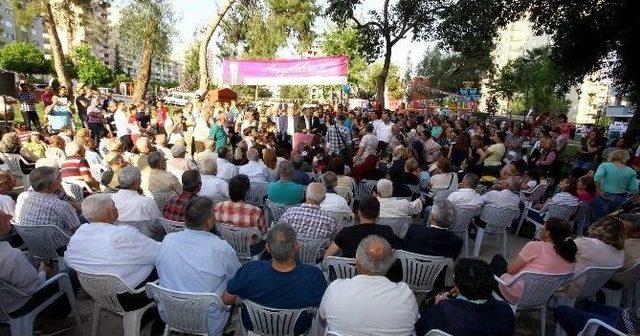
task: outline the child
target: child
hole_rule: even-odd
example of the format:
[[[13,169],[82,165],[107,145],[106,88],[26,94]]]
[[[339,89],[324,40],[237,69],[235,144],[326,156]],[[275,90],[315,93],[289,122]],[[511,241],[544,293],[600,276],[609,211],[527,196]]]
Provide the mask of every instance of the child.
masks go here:
[[[596,194],[596,187],[595,182],[593,177],[589,175],[584,175],[578,179],[577,188],[577,196],[580,201],[585,202],[591,202],[595,198]]]

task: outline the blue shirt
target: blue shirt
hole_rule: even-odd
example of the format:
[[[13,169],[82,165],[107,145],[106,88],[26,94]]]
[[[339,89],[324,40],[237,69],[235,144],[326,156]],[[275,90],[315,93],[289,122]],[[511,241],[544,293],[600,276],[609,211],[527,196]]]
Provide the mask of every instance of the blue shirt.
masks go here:
[[[280,204],[289,205],[293,205],[301,203],[304,197],[304,188],[302,185],[289,181],[281,181],[270,183],[268,187],[267,192],[268,199],[272,202]]]
[[[52,130],[61,130],[64,128],[72,126],[72,121],[71,112],[65,107],[60,108],[53,108],[48,116],[48,120]]]
[[[173,290],[198,293],[215,293],[220,295],[227,286],[227,282],[234,276],[240,267],[240,263],[234,250],[228,243],[209,232],[192,230],[185,228],[183,231],[167,235],[162,242],[161,246],[156,258],[156,268],[160,281],[160,286]],[[208,319],[208,329],[210,335],[221,335],[231,312],[219,308],[213,303],[209,308]]]
[[[311,265],[299,264],[291,272],[283,273],[275,270],[268,261],[255,261],[244,265],[239,269],[234,278],[227,283],[227,293],[238,296],[242,299],[246,299],[267,307],[279,309],[297,309],[311,307],[318,307],[326,289],[327,285],[324,275],[320,269]],[[301,334],[310,327],[311,319],[304,313],[295,326],[296,334]],[[243,308],[242,316],[245,326],[250,326],[250,321]]]

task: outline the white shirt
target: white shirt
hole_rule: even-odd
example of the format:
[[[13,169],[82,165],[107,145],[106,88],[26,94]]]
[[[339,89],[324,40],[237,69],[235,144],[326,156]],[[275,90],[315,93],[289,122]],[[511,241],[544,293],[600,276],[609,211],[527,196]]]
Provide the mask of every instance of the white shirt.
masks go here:
[[[112,198],[119,213],[118,221],[140,221],[153,220],[162,216],[162,215],[156,203],[152,198],[138,194],[137,191],[123,189],[112,195]]]
[[[389,143],[391,139],[392,135],[392,128],[394,124],[390,122],[386,123],[385,123],[381,120],[377,120],[373,122],[374,128],[374,132],[377,138],[381,141],[383,141]]]
[[[15,216],[15,210],[16,204],[10,196],[6,195],[0,195],[0,211],[4,211],[3,212],[12,216]]]
[[[251,182],[270,182],[270,174],[267,167],[263,163],[256,161],[250,161],[244,165],[239,167],[238,172],[239,174],[243,174],[247,176]]]
[[[456,206],[469,206],[473,207],[477,206],[481,206],[483,203],[482,197],[474,189],[468,188],[462,188],[450,194],[447,199],[452,202]]]
[[[334,193],[326,193],[326,197],[320,205],[321,209],[327,211],[341,212],[352,213],[352,211],[344,197]]]
[[[129,124],[128,119],[124,111],[123,111],[119,109],[114,113],[114,121],[116,129],[116,133],[118,137],[120,137],[131,134],[130,133]]]
[[[408,217],[419,214],[422,209],[422,202],[420,198],[417,199],[412,202],[410,202],[404,199],[386,198],[378,197],[380,204],[380,216],[378,216],[382,218],[399,217]]]
[[[228,183],[224,180],[219,177],[212,175],[201,175],[201,188],[197,196],[204,196],[212,198],[229,198],[228,189]]]
[[[485,205],[490,204],[496,205],[496,206],[515,209],[519,209],[520,198],[518,194],[510,191],[510,190],[505,189],[500,191],[494,190],[488,192],[481,196],[482,200],[483,200]]]
[[[322,299],[318,312],[319,316],[326,321],[328,331],[334,331],[346,336],[365,336],[369,335],[402,336],[412,335],[415,323],[419,317],[417,303],[414,295],[405,282],[394,283],[382,276],[358,275],[351,279],[336,279],[328,287]]]
[[[225,159],[218,158],[217,161],[217,176],[221,178],[226,179],[228,180],[237,175],[238,175],[238,167],[227,160]]]
[[[203,163],[207,160],[213,160],[214,162],[218,162],[217,161],[218,156],[216,152],[209,151],[205,150],[194,155],[194,160],[196,164],[199,168],[201,168]]]
[[[153,269],[160,244],[144,235],[135,228],[125,225],[114,225],[103,223],[93,223],[81,225],[71,238],[64,256],[66,264],[77,271],[91,273],[102,273],[118,275],[129,287],[134,288],[147,278]]]

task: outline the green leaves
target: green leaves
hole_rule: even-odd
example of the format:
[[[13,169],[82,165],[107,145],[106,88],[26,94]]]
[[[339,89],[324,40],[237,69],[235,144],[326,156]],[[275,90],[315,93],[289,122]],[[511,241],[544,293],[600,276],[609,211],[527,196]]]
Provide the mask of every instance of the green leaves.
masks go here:
[[[45,59],[43,52],[35,45],[27,42],[12,42],[0,49],[0,68],[6,70],[24,74],[47,74],[51,72],[51,65],[49,61]]]
[[[322,52],[327,55],[332,56],[344,55],[349,57],[349,66],[348,81],[353,87],[358,88],[363,84],[368,61],[363,57],[362,50],[362,41],[356,29],[352,27],[345,27],[331,30],[324,35],[322,45],[321,43]]]
[[[106,84],[111,82],[112,75],[110,70],[105,66],[101,59],[95,56],[87,44],[84,43],[74,48],[71,52],[70,58],[73,63],[78,79],[83,83],[90,85],[102,84]]]

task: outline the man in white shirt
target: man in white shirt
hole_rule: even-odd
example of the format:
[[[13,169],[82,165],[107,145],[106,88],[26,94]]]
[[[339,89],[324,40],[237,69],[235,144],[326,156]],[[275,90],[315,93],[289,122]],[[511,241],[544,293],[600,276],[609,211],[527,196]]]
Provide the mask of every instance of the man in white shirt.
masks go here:
[[[139,169],[133,166],[126,166],[120,170],[118,175],[119,191],[111,196],[119,214],[118,221],[145,221],[154,220],[162,215],[156,203],[152,198],[142,195],[141,184],[141,174]]]
[[[228,182],[217,176],[217,166],[216,161],[210,160],[205,160],[200,166],[200,170],[202,174],[201,179],[202,184],[198,196],[203,196],[211,198],[225,199],[229,199],[228,186]]]
[[[482,195],[482,198],[484,205],[492,204],[501,207],[515,209],[519,209],[520,199],[519,193],[521,184],[518,178],[514,177],[509,177],[507,180],[507,184],[505,189],[499,191],[497,190],[492,190]]]
[[[205,147],[203,151],[195,154],[193,159],[200,170],[204,161],[208,160],[212,160],[216,161],[218,157],[217,153],[215,151],[215,142],[212,138],[207,138],[204,142]]]
[[[380,203],[380,218],[404,217],[408,217],[419,214],[422,209],[422,200],[419,198],[411,202],[405,199],[398,199],[392,198],[393,190],[393,186],[391,181],[386,179],[382,179],[378,181],[376,186],[378,199]]]
[[[377,235],[371,235],[361,241],[357,248],[356,257],[357,276],[350,279],[338,279],[333,281],[326,290],[318,310],[318,314],[321,322],[326,325],[326,330],[346,335],[373,335],[404,336],[413,334],[415,323],[419,317],[417,304],[414,294],[404,282],[395,283],[387,279],[385,275],[395,260],[393,250],[387,241]]]
[[[160,285],[169,289],[186,292],[213,293],[221,295],[230,280],[241,266],[234,249],[226,242],[210,232],[215,227],[215,218],[213,214],[213,203],[211,199],[204,197],[196,197],[187,204],[185,216],[185,227],[183,231],[167,235],[162,243],[156,259],[156,266],[160,281]],[[229,310],[221,310],[217,305],[213,304],[209,307],[207,327],[210,335],[221,335],[230,315]]]
[[[320,205],[320,209],[327,211],[350,213],[353,213],[347,202],[345,198],[339,195],[335,191],[337,184],[337,176],[334,172],[328,171],[322,175],[322,180],[327,190],[325,198]]]
[[[230,155],[227,147],[223,147],[218,149],[217,172],[216,176],[226,180],[230,180],[234,176],[238,175],[238,167],[226,159]]]
[[[243,174],[247,176],[251,182],[270,182],[270,174],[268,168],[261,162],[259,162],[259,154],[256,148],[250,148],[247,152],[247,159],[250,161],[244,165],[239,167],[239,174]]]
[[[374,127],[374,135],[381,141],[387,144],[391,141],[392,135],[392,129],[394,124],[390,122],[390,118],[389,113],[386,112],[382,114],[381,119],[373,122]]]
[[[120,102],[117,107],[117,110],[115,111],[113,116],[116,129],[116,133],[117,137],[121,139],[121,140],[128,150],[132,144],[131,137],[131,131],[127,114],[125,111],[125,104],[122,102]]]
[[[76,271],[90,273],[114,274],[120,277],[129,287],[134,288],[144,284],[154,269],[156,255],[160,247],[159,243],[142,234],[135,228],[125,225],[113,225],[119,216],[119,212],[113,200],[107,194],[93,194],[82,201],[82,211],[84,215],[90,222],[81,226],[71,238],[65,253],[65,263]]]
[[[456,207],[460,206],[467,207],[478,207],[482,206],[483,202],[482,196],[476,192],[475,188],[476,188],[478,180],[478,176],[472,173],[468,173],[463,177],[462,184],[462,188],[450,194],[447,199],[453,203]]]

